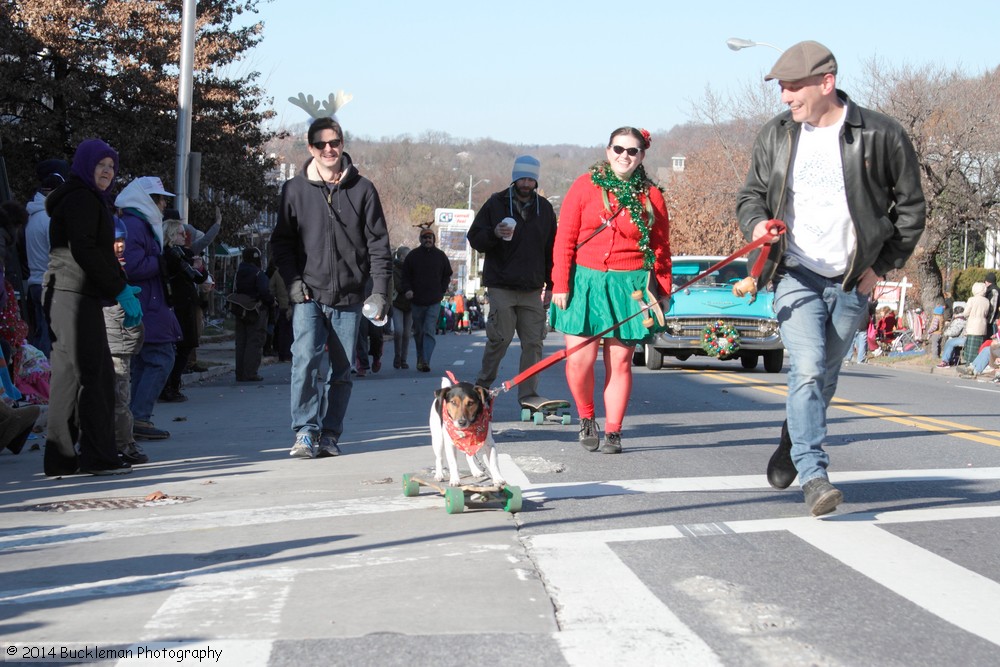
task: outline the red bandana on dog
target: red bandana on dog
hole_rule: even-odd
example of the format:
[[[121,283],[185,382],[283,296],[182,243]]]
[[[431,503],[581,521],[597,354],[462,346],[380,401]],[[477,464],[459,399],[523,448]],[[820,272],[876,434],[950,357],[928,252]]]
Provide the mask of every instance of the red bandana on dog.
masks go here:
[[[476,455],[485,443],[492,414],[492,401],[485,403],[476,420],[465,429],[459,429],[450,418],[444,420],[446,429],[456,448],[468,455]]]

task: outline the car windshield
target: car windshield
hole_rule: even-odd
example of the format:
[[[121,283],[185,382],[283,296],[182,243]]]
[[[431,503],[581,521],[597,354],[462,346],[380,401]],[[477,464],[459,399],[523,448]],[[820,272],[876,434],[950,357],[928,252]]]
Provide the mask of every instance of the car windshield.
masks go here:
[[[739,259],[713,272],[700,280],[692,286],[729,286],[747,276],[747,262],[743,259]],[[689,260],[674,258],[672,268],[673,280],[675,288],[685,284],[696,276],[704,272],[710,267],[719,262],[723,258],[712,258],[696,260]]]

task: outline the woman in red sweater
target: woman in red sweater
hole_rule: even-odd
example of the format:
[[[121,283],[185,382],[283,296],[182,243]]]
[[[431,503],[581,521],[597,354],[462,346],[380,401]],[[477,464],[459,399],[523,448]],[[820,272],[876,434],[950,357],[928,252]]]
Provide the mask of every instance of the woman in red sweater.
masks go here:
[[[595,417],[595,364],[601,341],[595,339],[566,359],[566,376],[580,419],[579,440],[584,449],[612,454],[621,452],[621,429],[632,387],[631,362],[634,347],[650,334],[641,316],[624,321],[643,307],[632,295],[637,290],[645,290],[651,270],[663,295],[669,293],[671,282],[671,259],[669,243],[669,218],[661,189],[647,177],[641,163],[650,144],[649,132],[631,127],[622,127],[611,133],[606,152],[607,160],[598,163],[575,181],[563,199],[555,242],[552,277],[553,291],[550,318],[553,328],[564,333],[567,349],[583,343],[588,338],[623,321],[621,326],[603,337],[603,358],[606,370],[604,392],[606,436],[602,447]]]

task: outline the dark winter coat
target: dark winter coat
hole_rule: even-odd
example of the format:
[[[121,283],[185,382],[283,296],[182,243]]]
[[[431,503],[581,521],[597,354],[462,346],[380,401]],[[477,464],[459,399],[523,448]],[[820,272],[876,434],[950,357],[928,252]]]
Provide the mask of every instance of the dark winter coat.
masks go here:
[[[295,280],[302,280],[309,289],[312,299],[328,306],[341,307],[359,304],[364,300],[365,286],[370,277],[373,281],[373,292],[383,295],[388,300],[391,276],[391,254],[387,226],[378,194],[373,184],[358,173],[347,153],[342,153],[343,174],[338,184],[329,186],[321,180],[309,180],[317,177],[313,159],[308,160],[300,172],[283,185],[277,224],[271,236],[271,252],[282,278],[290,290]]]

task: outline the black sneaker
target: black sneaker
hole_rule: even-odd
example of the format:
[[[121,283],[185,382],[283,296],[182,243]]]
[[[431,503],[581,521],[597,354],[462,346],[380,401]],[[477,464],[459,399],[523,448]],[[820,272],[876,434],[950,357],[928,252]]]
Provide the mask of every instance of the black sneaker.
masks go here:
[[[341,451],[334,437],[328,434],[325,434],[320,437],[318,444],[318,450],[316,454],[316,458],[325,458],[339,456]]]
[[[599,450],[603,453],[608,454],[616,454],[621,453],[622,449],[621,442],[621,432],[608,432],[605,436],[605,441]]]
[[[136,443],[132,442],[122,451],[118,453],[122,461],[131,465],[137,465],[147,463],[149,462],[149,458]]]
[[[772,455],[767,465],[766,474],[769,485],[778,490],[787,489],[795,479],[797,472],[790,455],[792,444],[788,431],[787,420],[782,424],[780,443]]]
[[[820,516],[833,511],[843,500],[843,494],[825,478],[814,478],[806,483],[802,488],[805,502],[813,516]]]
[[[91,467],[81,467],[80,474],[88,474],[98,476],[107,476],[127,474],[132,472],[131,465],[123,461],[119,460],[118,465],[111,464],[109,465],[99,465]]]
[[[600,442],[599,430],[595,418],[580,418],[579,440],[580,444],[588,451],[593,452],[599,448]]]
[[[188,397],[177,390],[165,390],[160,395],[158,400],[161,402],[184,402],[188,400]]]

